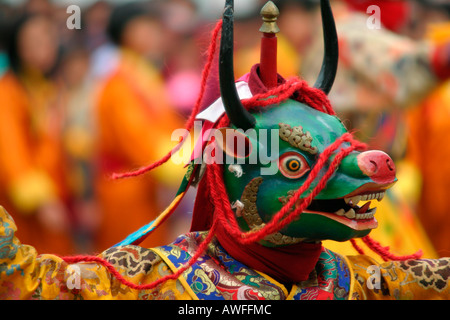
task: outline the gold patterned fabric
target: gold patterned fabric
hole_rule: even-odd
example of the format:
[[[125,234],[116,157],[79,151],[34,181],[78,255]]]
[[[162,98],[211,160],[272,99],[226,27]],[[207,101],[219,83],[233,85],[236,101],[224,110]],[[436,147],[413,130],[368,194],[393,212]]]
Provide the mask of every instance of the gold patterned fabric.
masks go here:
[[[103,263],[95,262],[86,262],[69,264],[56,255],[45,254],[39,255],[33,247],[21,244],[15,235],[17,229],[11,216],[2,208],[0,212],[0,299],[34,299],[57,300],[79,299],[94,300],[102,299],[177,300],[308,300],[334,299],[338,300],[355,299],[449,299],[450,259],[428,260],[413,260],[402,262],[387,262],[380,265],[368,256],[357,256],[343,257],[324,248],[316,266],[312,271],[308,280],[287,286],[266,275],[248,267],[230,257],[215,240],[210,244],[205,254],[176,280],[169,280],[152,289],[146,290],[135,290],[120,282]],[[207,232],[197,232],[181,236],[172,244],[151,249],[135,246],[112,247],[99,256],[109,263],[126,279],[135,284],[148,284],[166,275],[172,274],[188,261],[206,236]]]
[[[373,259],[366,256],[359,255],[347,258],[352,265],[355,276],[354,290],[351,298],[357,300],[448,300],[450,296],[449,278],[450,274],[450,258],[432,259],[428,259],[388,262],[379,265],[375,263]],[[377,282],[378,277],[378,286],[374,286],[370,290],[367,283]],[[373,265],[379,268],[371,268],[377,273],[372,275],[368,268]]]

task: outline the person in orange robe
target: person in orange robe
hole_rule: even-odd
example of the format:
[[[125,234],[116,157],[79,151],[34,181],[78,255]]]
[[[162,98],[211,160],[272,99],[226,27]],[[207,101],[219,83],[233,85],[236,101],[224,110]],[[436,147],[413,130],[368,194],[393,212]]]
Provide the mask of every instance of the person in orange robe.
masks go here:
[[[175,143],[171,138],[172,131],[184,127],[182,119],[167,101],[164,83],[154,62],[159,59],[164,47],[164,36],[160,23],[154,13],[150,14],[144,4],[128,4],[114,9],[111,15],[108,32],[114,43],[118,45],[118,64],[107,78],[98,96],[98,102],[96,106],[98,166],[96,174],[96,194],[100,209],[101,221],[95,236],[95,245],[98,250],[103,250],[121,241],[128,235],[153,220],[168,203],[164,198],[171,199],[183,177],[184,171],[177,166],[164,166],[140,177],[112,180],[112,174],[131,171],[156,161],[171,150]],[[149,238],[144,246],[160,245],[170,240],[168,230],[161,227]]]
[[[0,80],[0,203],[11,212],[17,224],[20,228],[23,241],[30,243],[41,250],[58,254],[71,254],[74,249],[70,234],[71,216],[68,209],[69,196],[65,185],[64,162],[57,133],[59,117],[56,91],[53,83],[48,75],[55,65],[57,58],[57,40],[54,26],[48,18],[40,15],[25,14],[12,23],[6,47],[10,67]]]
[[[421,182],[420,188],[420,195],[417,202],[417,214],[429,236],[439,256],[444,256],[450,254],[450,218],[448,212],[449,203],[448,198],[450,190],[450,166],[448,160],[450,156],[450,149],[447,142],[450,137],[450,121],[448,116],[450,112],[450,80],[446,80],[415,107],[408,111],[407,118],[408,130],[408,148],[407,159],[419,170]],[[426,38],[436,45],[440,46],[444,45],[450,41],[450,5],[447,4],[447,13],[440,7],[435,8],[430,5],[425,12],[429,19],[422,22]],[[450,74],[450,68],[440,68],[441,75]],[[450,60],[450,48],[445,55],[441,56]]]

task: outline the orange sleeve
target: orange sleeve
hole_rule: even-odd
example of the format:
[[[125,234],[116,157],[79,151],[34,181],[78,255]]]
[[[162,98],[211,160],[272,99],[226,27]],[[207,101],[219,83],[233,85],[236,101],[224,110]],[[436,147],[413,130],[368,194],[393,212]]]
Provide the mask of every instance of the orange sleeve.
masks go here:
[[[0,158],[1,182],[6,190],[7,195],[21,212],[31,212],[54,196],[55,190],[50,178],[39,168],[35,164],[35,155],[32,151],[34,142],[29,133],[32,128],[30,119],[27,115],[27,101],[25,95],[17,86],[15,82],[8,79],[3,79],[0,91]]]

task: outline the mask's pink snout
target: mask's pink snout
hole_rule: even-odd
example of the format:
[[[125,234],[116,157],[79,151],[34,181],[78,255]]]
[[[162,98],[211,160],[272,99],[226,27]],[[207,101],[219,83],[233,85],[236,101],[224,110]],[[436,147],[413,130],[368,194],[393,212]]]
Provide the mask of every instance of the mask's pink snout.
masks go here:
[[[395,165],[392,159],[385,153],[381,151],[369,151],[359,154],[357,157],[358,166],[363,173],[377,183],[390,183],[396,181],[396,172]]]

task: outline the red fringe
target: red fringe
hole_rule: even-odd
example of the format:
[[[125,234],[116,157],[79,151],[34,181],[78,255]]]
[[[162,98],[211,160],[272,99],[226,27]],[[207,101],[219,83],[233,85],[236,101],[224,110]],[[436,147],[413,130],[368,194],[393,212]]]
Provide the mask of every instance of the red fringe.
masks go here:
[[[385,261],[390,261],[388,260],[397,261],[403,261],[413,259],[417,259],[421,258],[423,254],[422,250],[420,250],[415,253],[410,255],[398,256],[397,256],[393,254],[389,251],[389,247],[384,247],[378,242],[374,240],[368,236],[362,238],[362,241],[372,250],[376,253]]]
[[[200,257],[207,248],[215,234],[217,223],[214,223],[212,226],[210,231],[207,236],[204,240],[199,246],[196,252],[187,263],[172,274],[164,276],[157,280],[147,284],[136,284],[128,280],[121,275],[115,268],[115,267],[106,260],[102,258],[97,256],[83,255],[67,257],[61,257],[66,263],[71,264],[86,262],[92,262],[97,263],[105,267],[119,282],[128,287],[132,289],[139,290],[148,290],[153,289],[169,280],[176,280],[180,275],[194,264]]]

